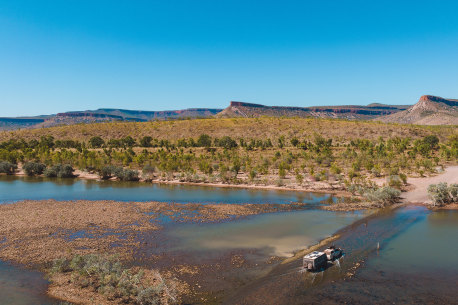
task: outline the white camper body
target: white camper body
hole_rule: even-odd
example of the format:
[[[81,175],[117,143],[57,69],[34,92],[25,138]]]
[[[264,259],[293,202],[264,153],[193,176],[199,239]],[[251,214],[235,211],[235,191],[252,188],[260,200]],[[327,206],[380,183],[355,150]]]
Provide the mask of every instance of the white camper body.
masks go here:
[[[315,271],[325,267],[327,263],[327,255],[323,252],[314,251],[314,252],[308,254],[304,256],[303,261],[303,267],[307,269],[308,270]]]

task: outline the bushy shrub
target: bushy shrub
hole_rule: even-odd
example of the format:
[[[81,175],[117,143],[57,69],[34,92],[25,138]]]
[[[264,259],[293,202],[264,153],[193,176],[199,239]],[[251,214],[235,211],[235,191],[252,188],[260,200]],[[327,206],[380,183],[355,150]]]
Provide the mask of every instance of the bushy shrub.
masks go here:
[[[121,180],[124,181],[135,181],[139,180],[139,175],[138,171],[129,169],[123,169],[115,172],[116,177]]]
[[[407,185],[407,175],[403,173],[401,173],[400,172],[399,177],[402,181],[404,185]]]
[[[209,135],[205,134],[201,134],[198,139],[197,142],[197,146],[202,147],[210,147],[212,143],[212,139]]]
[[[331,173],[336,174],[340,174],[342,171],[342,169],[338,167],[336,163],[332,163],[331,167],[330,169]]]
[[[58,273],[62,273],[66,272],[71,271],[68,260],[64,258],[54,259],[50,272],[51,274]]]
[[[155,171],[156,171],[155,167],[151,165],[145,165],[142,170],[142,178],[148,181],[149,181],[153,180]]]
[[[388,186],[387,187],[377,188],[369,188],[364,191],[363,196],[366,199],[372,202],[375,202],[381,204],[381,206],[386,206],[395,203],[399,197],[401,193],[399,190]]]
[[[224,136],[220,139],[215,139],[214,141],[216,146],[222,147],[228,149],[232,149],[238,146],[237,142],[235,140],[228,136]]]
[[[112,178],[118,167],[111,165],[103,167],[99,172],[99,175],[101,179],[106,180]]]
[[[133,170],[128,169],[123,171],[123,180],[126,181],[135,181],[139,180],[139,175],[138,171],[134,170]]]
[[[140,143],[139,143],[141,147],[152,147],[152,142],[153,138],[149,136],[144,136],[144,137],[140,139]]]
[[[159,285],[155,287],[148,287],[138,292],[138,294],[136,298],[136,302],[139,304],[144,305],[154,305],[159,304],[159,302],[163,288]]]
[[[29,176],[42,175],[46,168],[46,165],[42,163],[32,162],[28,162],[24,164],[23,169],[26,175]]]
[[[95,137],[90,138],[89,143],[92,148],[98,148],[102,147],[105,143],[105,142],[102,138],[98,136],[93,136]]]
[[[458,200],[458,184],[451,184],[448,188],[451,196],[454,202],[457,202]]]
[[[458,202],[458,184],[451,184],[450,186],[445,182],[441,182],[441,183],[429,185],[428,190],[429,195],[432,201],[434,206],[443,206],[451,203]]]
[[[74,177],[74,173],[73,175],[74,170],[72,166],[68,164],[66,164],[61,166],[60,171],[59,171],[57,176],[60,178],[69,178]]]
[[[351,192],[354,195],[358,193],[362,194],[362,187],[360,185],[356,184],[349,184],[347,187],[347,191]]]
[[[156,170],[154,166],[148,164],[143,167],[142,172],[144,174],[153,174]]]
[[[286,175],[286,169],[282,166],[280,166],[279,171],[279,177],[280,179],[284,179]]]
[[[47,177],[69,178],[70,178],[74,177],[74,173],[73,175],[74,170],[72,166],[68,164],[58,164],[46,169],[43,174]]]
[[[55,260],[49,272],[51,274],[71,273],[70,281],[74,284],[81,287],[85,287],[92,286],[94,290],[112,300],[119,300],[119,303],[128,304],[148,305],[157,304],[170,304],[176,302],[176,293],[173,281],[167,281],[163,279],[159,272],[134,268],[126,269],[116,257],[106,257],[94,254],[87,255],[75,255],[72,259],[68,260],[64,258]]]
[[[249,174],[249,178],[252,182],[257,176],[257,171],[255,169],[251,169],[253,170],[250,170]]]
[[[6,161],[0,161],[0,173],[4,173],[9,175],[14,174],[17,168],[17,165],[13,163]]]
[[[125,169],[122,167],[115,166],[111,165],[102,168],[99,172],[99,176],[103,179],[109,179],[113,177],[115,177],[120,180],[123,181],[138,181],[139,179],[139,175],[138,171],[129,169]]]
[[[381,175],[381,170],[379,165],[377,164],[371,169],[371,173],[376,177],[380,177]]]
[[[403,183],[400,177],[401,176],[396,175],[392,175],[387,177],[387,182],[390,187],[393,187],[399,189],[402,185]]]

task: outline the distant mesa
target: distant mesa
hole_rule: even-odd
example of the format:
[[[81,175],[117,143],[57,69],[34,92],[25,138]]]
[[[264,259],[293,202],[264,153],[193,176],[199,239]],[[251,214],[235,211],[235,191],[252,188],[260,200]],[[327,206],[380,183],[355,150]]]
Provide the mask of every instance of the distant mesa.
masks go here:
[[[101,113],[91,112],[67,112],[65,113],[59,113],[55,116],[61,118],[77,118],[86,117],[99,118],[106,119],[121,120],[125,119],[121,116],[115,115],[110,115]]]
[[[256,117],[269,116],[278,117],[282,116],[287,117],[306,117],[329,118],[337,118],[353,120],[375,120],[386,122],[427,125],[458,125],[458,99],[448,99],[436,96],[428,95],[423,95],[415,105],[388,105],[377,103],[373,103],[366,106],[349,105],[333,106],[300,107],[268,106],[234,101],[229,104],[231,105],[215,116],[220,117]]]
[[[410,106],[403,106],[376,104],[371,104],[367,106],[358,106],[354,105],[340,106],[325,106],[303,107],[273,106],[268,106],[236,101],[232,101],[228,107],[216,115],[216,117],[260,117],[265,116],[282,117],[309,117],[332,118],[340,118],[354,120],[369,120],[377,117],[392,114],[406,109]]]
[[[243,107],[266,107],[266,106],[259,104],[250,103],[234,101],[231,101],[230,103],[230,107],[242,106]]]
[[[385,122],[426,125],[458,125],[458,99],[448,99],[436,96],[429,95],[425,95],[420,97],[419,101],[414,105],[403,111],[394,114],[379,118],[380,121]]]

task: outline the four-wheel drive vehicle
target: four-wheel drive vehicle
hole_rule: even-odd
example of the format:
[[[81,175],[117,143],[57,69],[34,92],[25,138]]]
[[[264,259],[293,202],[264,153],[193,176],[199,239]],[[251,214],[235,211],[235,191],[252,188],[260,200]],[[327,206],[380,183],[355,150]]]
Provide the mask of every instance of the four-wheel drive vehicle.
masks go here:
[[[330,246],[330,247],[324,250],[323,252],[315,251],[308,254],[303,257],[303,267],[310,271],[317,271],[323,269],[327,266],[329,260],[331,262],[340,258],[343,254],[343,250],[334,246]]]
[[[343,254],[343,253],[342,249],[332,246],[323,251],[327,256],[327,260],[329,261],[333,261],[336,259],[340,258]]]

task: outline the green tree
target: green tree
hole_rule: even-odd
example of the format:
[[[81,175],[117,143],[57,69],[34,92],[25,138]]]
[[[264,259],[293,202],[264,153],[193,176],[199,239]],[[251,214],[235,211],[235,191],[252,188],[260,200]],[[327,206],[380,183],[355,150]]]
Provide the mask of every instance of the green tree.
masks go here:
[[[303,175],[302,175],[299,173],[297,173],[296,176],[296,180],[299,185],[302,185],[304,179]]]
[[[249,177],[252,182],[257,176],[257,172],[253,169],[249,172]]]
[[[224,136],[216,141],[214,141],[218,144],[216,145],[227,149],[231,149],[234,148],[238,146],[236,141],[232,139],[232,138],[228,136]]]
[[[95,136],[89,139],[89,145],[93,148],[98,148],[102,147],[105,143],[103,139],[99,136]]]
[[[210,136],[206,134],[201,134],[198,139],[197,142],[197,146],[202,147],[210,147],[212,143],[212,140]]]
[[[291,139],[291,144],[295,147],[299,144],[299,140],[295,137]]]
[[[429,135],[423,138],[423,143],[425,143],[431,149],[436,149],[438,147],[439,139],[436,135]]]
[[[0,173],[4,173],[9,175],[13,174],[16,170],[17,169],[17,165],[6,161],[1,161],[0,164]]]
[[[32,176],[44,174],[43,173],[46,168],[46,165],[42,163],[30,162],[28,162],[24,164],[23,169],[26,175],[28,176]]]
[[[140,142],[140,146],[143,147],[152,147],[152,139],[153,141],[152,137],[148,136],[145,136],[141,138]]]
[[[122,142],[125,146],[130,147],[134,147],[136,145],[136,141],[130,136],[126,136],[126,137],[122,139]]]

